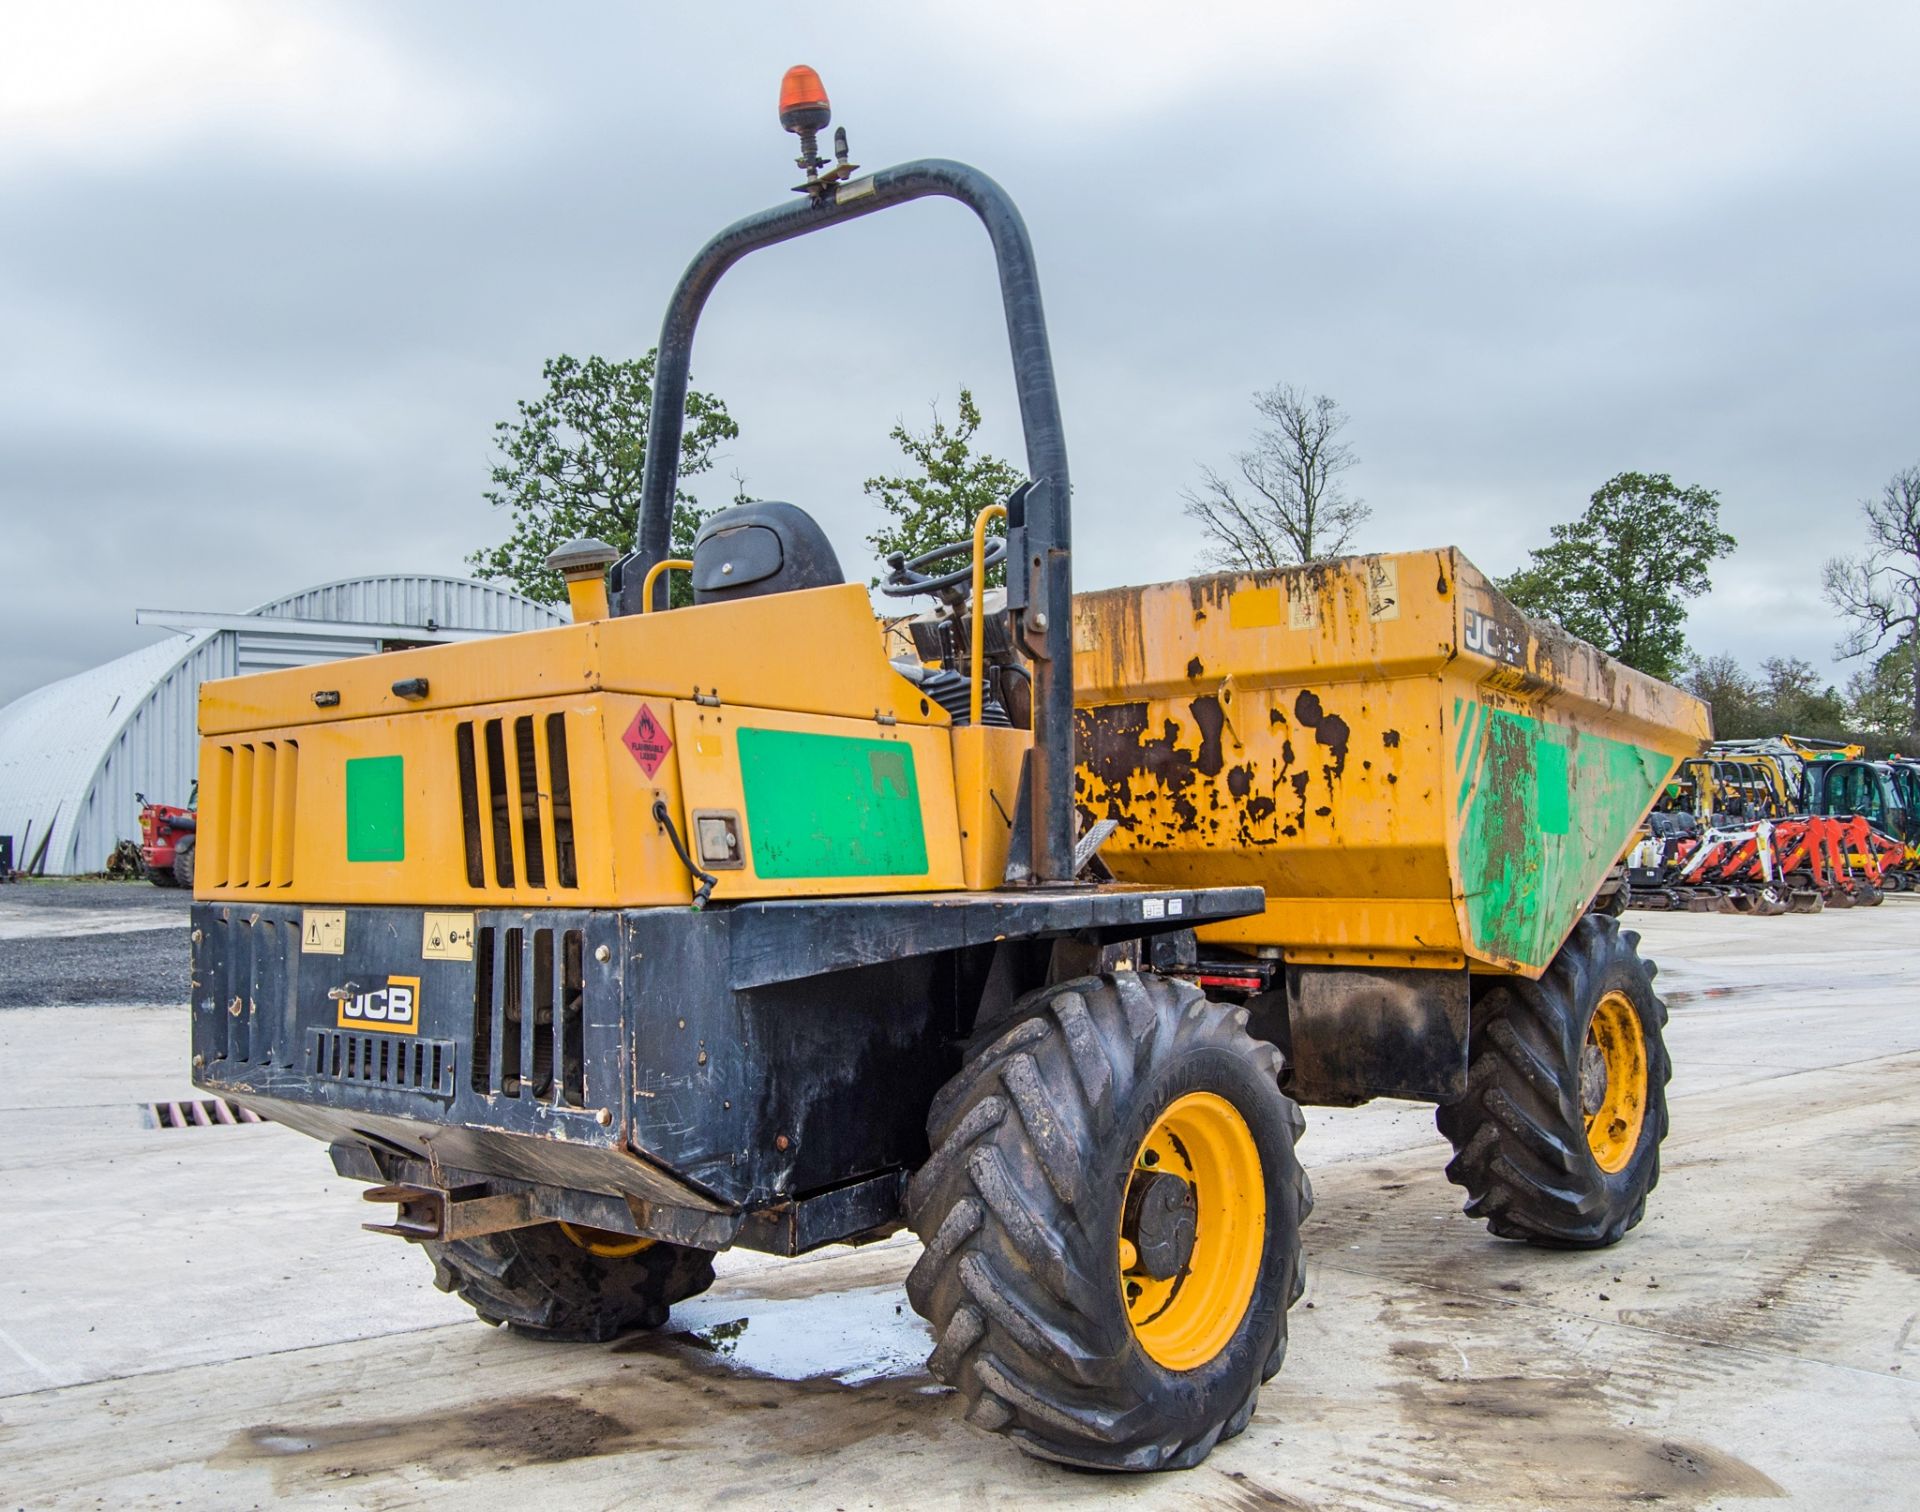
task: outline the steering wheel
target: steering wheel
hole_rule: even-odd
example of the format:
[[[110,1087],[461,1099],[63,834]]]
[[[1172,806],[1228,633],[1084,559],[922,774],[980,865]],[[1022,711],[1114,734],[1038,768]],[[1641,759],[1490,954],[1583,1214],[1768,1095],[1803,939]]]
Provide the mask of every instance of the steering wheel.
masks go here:
[[[943,592],[971,581],[973,570],[973,542],[970,538],[937,546],[910,559],[896,552],[887,558],[891,572],[879,585],[882,593],[894,598]],[[989,570],[1001,564],[1007,555],[1005,537],[992,537],[988,543],[982,566]],[[930,574],[925,569],[956,558],[963,558],[963,566],[941,574]]]

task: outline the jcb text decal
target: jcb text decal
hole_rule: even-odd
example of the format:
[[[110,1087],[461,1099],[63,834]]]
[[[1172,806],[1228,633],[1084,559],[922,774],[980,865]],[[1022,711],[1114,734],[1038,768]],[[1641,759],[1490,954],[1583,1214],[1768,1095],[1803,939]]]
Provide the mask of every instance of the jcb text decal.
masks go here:
[[[337,1026],[343,1028],[409,1034],[417,1034],[419,1025],[420,978],[416,976],[388,976],[385,988],[338,993]]]
[[[1526,644],[1523,636],[1516,628],[1470,608],[1463,608],[1463,646],[1465,650],[1482,654],[1495,660],[1518,666],[1526,665]]]

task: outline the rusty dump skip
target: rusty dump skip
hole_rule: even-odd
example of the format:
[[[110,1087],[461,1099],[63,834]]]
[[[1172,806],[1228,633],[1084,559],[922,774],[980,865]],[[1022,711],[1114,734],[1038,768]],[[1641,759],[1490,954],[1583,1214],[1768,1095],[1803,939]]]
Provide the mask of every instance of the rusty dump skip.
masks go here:
[[[1340,559],[1279,573],[1225,575],[1079,595],[1074,602],[1078,800],[1084,822],[1111,816],[1121,827],[1101,853],[1120,879],[1164,885],[1260,884],[1268,897],[1266,913],[1202,930],[1214,942],[1279,948],[1301,963],[1487,968],[1536,976],[1552,958],[1681,757],[1702,751],[1712,734],[1705,704],[1517,611],[1456,549]]]

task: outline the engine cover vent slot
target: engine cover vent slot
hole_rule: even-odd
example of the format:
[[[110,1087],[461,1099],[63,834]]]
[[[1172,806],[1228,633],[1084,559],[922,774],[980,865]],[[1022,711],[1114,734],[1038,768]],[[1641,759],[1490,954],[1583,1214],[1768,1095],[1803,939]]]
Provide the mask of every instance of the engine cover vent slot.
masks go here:
[[[207,886],[262,889],[290,887],[294,878],[299,746],[292,740],[260,740],[247,743],[210,746],[202,784],[204,795],[195,858],[197,878]]]
[[[542,717],[528,715],[461,721],[455,726],[455,751],[466,880],[472,888],[576,889],[578,884],[566,715],[556,712]]]

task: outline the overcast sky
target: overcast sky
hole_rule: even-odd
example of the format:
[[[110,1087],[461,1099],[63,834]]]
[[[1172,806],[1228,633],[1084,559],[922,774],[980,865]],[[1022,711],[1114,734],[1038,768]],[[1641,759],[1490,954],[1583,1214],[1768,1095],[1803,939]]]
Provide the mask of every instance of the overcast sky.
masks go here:
[[[236,610],[333,577],[397,570],[453,571],[507,526],[484,501],[493,423],[535,392],[548,355],[644,353],[677,273],[708,233],[786,196],[794,147],[774,121],[779,74],[797,60],[820,68],[863,166],[937,154],[975,162],[1023,206],[1040,262],[1075,474],[1076,580],[1088,587],[1185,575],[1198,551],[1178,494],[1247,439],[1250,393],[1281,379],[1334,395],[1349,411],[1370,550],[1456,544],[1488,572],[1507,572],[1617,470],[1659,471],[1719,490],[1738,549],[1690,625],[1700,651],[1802,655],[1827,670],[1836,629],[1817,589],[1820,559],[1859,544],[1858,502],[1920,456],[1920,117],[1913,86],[1920,8],[1901,3],[1134,6],[988,3],[844,6],[121,4],[0,2],[0,701],[157,637],[132,623],[136,606]],[[896,460],[885,431],[972,385],[999,453],[1022,456],[990,258],[966,211],[924,203],[748,260],[720,288],[700,332],[694,382],[724,396],[743,432],[706,492],[721,503],[736,469],[755,495],[792,498],[820,516],[853,573],[875,519],[859,481]]]

